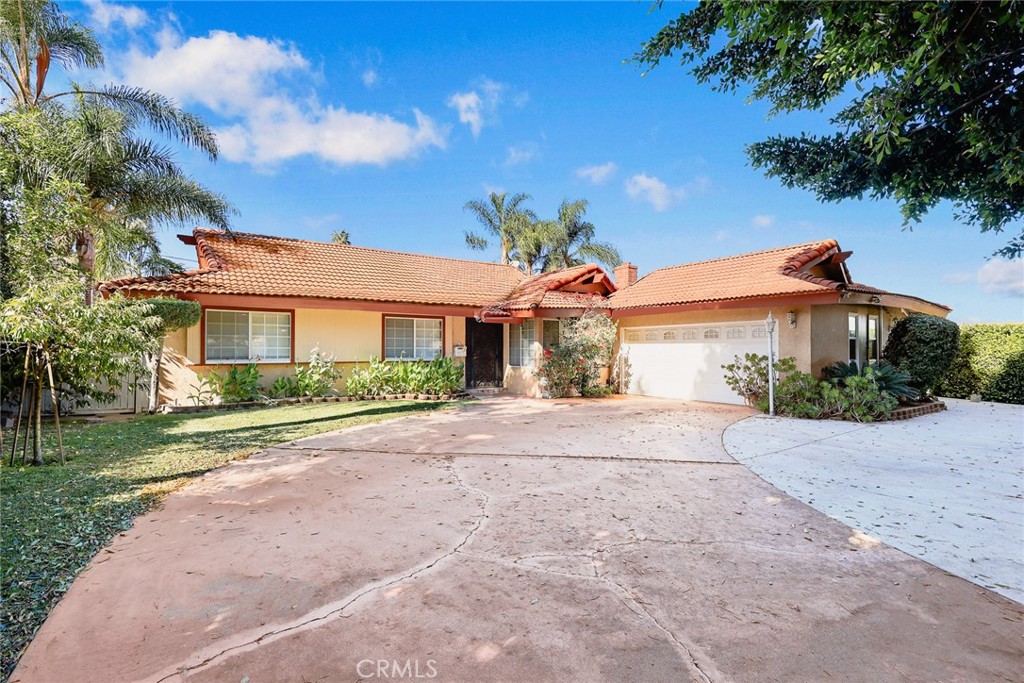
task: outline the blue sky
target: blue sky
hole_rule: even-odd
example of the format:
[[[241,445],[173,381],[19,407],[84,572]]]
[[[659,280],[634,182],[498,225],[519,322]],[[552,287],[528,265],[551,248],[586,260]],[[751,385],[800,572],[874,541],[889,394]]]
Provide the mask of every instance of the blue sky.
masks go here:
[[[651,13],[647,2],[549,4],[181,2],[109,3],[95,0],[63,7],[96,31],[107,48],[105,73],[72,75],[77,81],[122,81],[168,94],[217,128],[223,153],[216,165],[185,149],[178,153],[182,165],[205,185],[228,196],[240,212],[233,225],[239,230],[326,241],[335,229],[349,230],[354,244],[447,256],[495,259],[466,249],[462,231],[476,227],[462,205],[493,190],[530,193],[537,214],[552,217],[562,198],[587,198],[600,239],[610,241],[644,273],[661,266],[830,237],[855,253],[849,266],[856,280],[952,305],[957,321],[1024,320],[1024,265],[985,261],[1007,239],[957,224],[949,207],[941,207],[911,231],[903,231],[895,203],[868,201],[820,204],[807,192],[787,189],[748,166],[743,146],[772,134],[827,130],[826,114],[803,113],[767,120],[765,106],[698,85],[680,66],[666,62],[645,77],[625,59],[684,6],[675,4]],[[161,233],[168,255],[194,260],[194,252],[173,238],[179,229]]]

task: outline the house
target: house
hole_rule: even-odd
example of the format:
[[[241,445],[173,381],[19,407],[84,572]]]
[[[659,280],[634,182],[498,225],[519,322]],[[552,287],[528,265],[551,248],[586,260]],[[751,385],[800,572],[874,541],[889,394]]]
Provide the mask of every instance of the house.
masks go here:
[[[468,386],[500,386],[528,396],[541,394],[535,372],[545,348],[558,342],[560,322],[595,308],[606,312],[619,322],[620,336],[617,361],[622,389],[628,393],[730,403],[741,401],[725,384],[720,366],[747,352],[766,353],[767,337],[763,321],[770,311],[779,321],[775,342],[778,355],[795,357],[798,369],[816,373],[834,361],[876,362],[892,322],[914,311],[946,316],[949,307],[853,282],[846,263],[852,253],[827,240],[658,269],[638,279],[636,267],[626,263],[615,269],[614,278],[593,264],[528,277],[514,266],[253,234],[199,228],[179,238],[196,248],[200,268],[179,274],[112,281],[101,285],[103,293],[121,292],[130,296],[170,296],[198,301],[205,310],[198,326],[168,334],[160,388],[161,403],[187,403],[201,375],[213,369],[256,361],[267,384],[308,360],[313,347],[334,355],[342,371],[373,357],[398,360],[464,357]]]

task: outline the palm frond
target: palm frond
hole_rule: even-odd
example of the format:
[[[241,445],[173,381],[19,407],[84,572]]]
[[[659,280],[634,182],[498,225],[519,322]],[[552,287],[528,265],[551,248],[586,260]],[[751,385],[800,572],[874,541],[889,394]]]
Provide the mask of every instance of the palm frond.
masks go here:
[[[619,252],[614,246],[609,243],[601,242],[585,242],[577,247],[575,252],[580,262],[593,262],[613,268],[622,262],[622,258]]]
[[[464,235],[467,247],[471,249],[481,251],[486,249],[490,245],[486,237],[479,235],[470,231],[465,231]]]
[[[123,195],[115,201],[115,209],[123,216],[140,220],[155,225],[173,223],[179,224],[198,220],[206,222],[215,227],[228,229],[230,216],[237,212],[223,196],[208,190],[192,179],[184,176],[171,176],[156,174],[141,174],[128,177],[123,187]]]
[[[43,98],[48,101],[68,95],[78,95],[97,104],[119,111],[126,116],[129,127],[141,123],[147,124],[162,134],[206,153],[212,161],[218,157],[216,137],[211,128],[198,117],[177,107],[169,97],[140,88],[120,85],[109,85],[97,90],[88,90],[76,87],[72,90],[53,94]]]

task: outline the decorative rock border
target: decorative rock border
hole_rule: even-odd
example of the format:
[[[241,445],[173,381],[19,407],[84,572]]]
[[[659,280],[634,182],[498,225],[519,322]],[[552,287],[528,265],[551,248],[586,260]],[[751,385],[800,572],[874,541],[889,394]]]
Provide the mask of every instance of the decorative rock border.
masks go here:
[[[899,408],[893,411],[887,421],[892,421],[903,420],[930,414],[941,412],[947,409],[946,404],[940,401],[914,406],[910,406]]]
[[[167,405],[161,406],[158,412],[166,414],[195,413],[239,409],[270,408],[284,405],[364,401],[373,401],[410,400],[414,401],[431,402],[443,401],[448,402],[469,398],[469,393],[461,392],[457,394],[436,395],[424,394],[403,394],[372,396],[360,398],[345,396],[327,396],[269,399],[262,401],[241,402],[199,405]]]

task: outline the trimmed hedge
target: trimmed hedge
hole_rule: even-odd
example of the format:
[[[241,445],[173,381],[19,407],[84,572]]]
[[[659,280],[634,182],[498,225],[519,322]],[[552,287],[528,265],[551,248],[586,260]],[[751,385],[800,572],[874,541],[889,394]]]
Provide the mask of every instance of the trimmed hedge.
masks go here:
[[[968,398],[973,394],[980,394],[984,400],[1024,405],[1024,323],[1006,323],[1002,324],[974,324],[961,326],[961,342],[960,351],[938,389],[941,395],[953,398]]]
[[[924,314],[913,314],[897,321],[891,330],[882,356],[898,369],[910,374],[912,385],[924,395],[930,394],[946,375],[958,353],[960,332],[957,324],[942,317]]]

